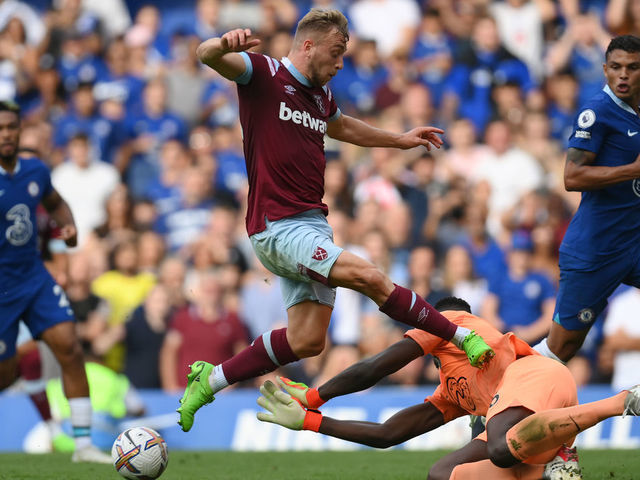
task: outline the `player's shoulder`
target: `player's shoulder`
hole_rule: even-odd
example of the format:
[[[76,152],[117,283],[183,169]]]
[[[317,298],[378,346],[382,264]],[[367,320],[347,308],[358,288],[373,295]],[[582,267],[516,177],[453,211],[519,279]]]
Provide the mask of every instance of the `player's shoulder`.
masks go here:
[[[593,96],[582,105],[577,114],[578,123],[588,123],[592,124],[596,122],[601,122],[607,119],[615,106],[614,102],[611,99],[604,91],[600,91]]]
[[[20,169],[26,174],[43,174],[50,175],[50,170],[48,166],[44,161],[37,157],[31,157],[27,158],[19,158],[20,164]]]

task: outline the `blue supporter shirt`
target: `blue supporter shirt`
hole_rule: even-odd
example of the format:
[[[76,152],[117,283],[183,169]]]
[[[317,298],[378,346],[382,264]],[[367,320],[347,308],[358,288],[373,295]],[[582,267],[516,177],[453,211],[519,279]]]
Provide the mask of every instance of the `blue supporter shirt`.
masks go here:
[[[14,172],[10,174],[0,167],[0,290],[8,289],[22,285],[26,282],[34,282],[33,274],[42,263],[38,249],[37,242],[36,210],[42,198],[47,196],[53,191],[49,169],[44,163],[37,159],[19,159]]]
[[[640,245],[640,179],[634,179],[596,190],[582,192],[580,205],[569,226],[560,248],[560,252],[585,261],[602,261],[629,251],[636,251]],[[574,122],[574,129],[569,141],[569,147],[597,153],[595,166],[617,166],[633,163],[640,152],[640,118],[631,107],[620,100],[607,86],[584,105]]]
[[[512,330],[514,326],[526,326],[535,322],[542,315],[542,306],[546,300],[555,298],[555,289],[550,279],[540,272],[532,271],[522,278],[518,279],[513,278],[508,274],[502,276],[489,283],[489,291],[499,297],[499,307],[498,314],[504,323],[506,331]]]

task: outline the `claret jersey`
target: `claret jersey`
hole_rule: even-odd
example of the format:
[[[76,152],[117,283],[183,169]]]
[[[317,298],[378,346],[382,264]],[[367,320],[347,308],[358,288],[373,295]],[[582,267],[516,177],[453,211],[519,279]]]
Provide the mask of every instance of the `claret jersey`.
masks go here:
[[[328,87],[315,87],[296,69],[286,57],[281,62],[262,54],[242,52],[246,67],[246,71],[235,80],[238,89],[240,117],[249,184],[248,209],[246,223],[249,236],[266,229],[265,217],[271,221],[288,217],[313,209],[320,209],[327,213],[327,206],[323,203],[325,162],[324,139],[328,122],[337,119],[341,113]]]
[[[639,248],[638,241],[640,229],[640,178],[593,190],[583,192],[580,205],[569,226],[560,248],[561,252],[583,260],[592,261],[601,261],[624,252],[634,251]],[[607,85],[605,88],[584,105],[575,120],[573,132],[569,140],[569,147],[589,151],[597,154],[595,165],[612,167],[632,163],[640,153],[640,118],[631,107],[617,97]]]

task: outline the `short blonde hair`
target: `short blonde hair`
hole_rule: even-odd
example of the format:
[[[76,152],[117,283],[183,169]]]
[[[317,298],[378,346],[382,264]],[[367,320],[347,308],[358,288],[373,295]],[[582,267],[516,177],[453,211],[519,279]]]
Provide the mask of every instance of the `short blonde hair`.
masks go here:
[[[347,40],[349,39],[348,22],[347,18],[340,11],[333,9],[312,8],[298,23],[295,34],[294,41],[299,42],[301,39],[301,35],[309,33],[327,33],[335,28]]]

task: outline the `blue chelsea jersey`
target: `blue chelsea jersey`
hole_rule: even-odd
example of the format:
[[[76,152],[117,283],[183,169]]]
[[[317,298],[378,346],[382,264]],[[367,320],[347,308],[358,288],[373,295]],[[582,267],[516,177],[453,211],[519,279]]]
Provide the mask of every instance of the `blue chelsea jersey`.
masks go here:
[[[634,251],[640,247],[640,177],[600,189],[582,192],[580,205],[569,226],[560,248],[561,252],[586,261],[602,261],[628,251]],[[596,153],[595,166],[608,166],[613,167],[632,163],[640,153],[640,118],[630,106],[621,100],[607,86],[582,107],[574,122],[573,129],[567,146]]]
[[[13,173],[8,173],[0,167],[0,274],[3,284],[13,278],[20,278],[21,282],[30,281],[22,275],[29,274],[35,266],[41,264],[40,257],[37,246],[37,233],[36,210],[42,198],[48,196],[53,189],[49,169],[41,160],[34,159],[19,159]]]

